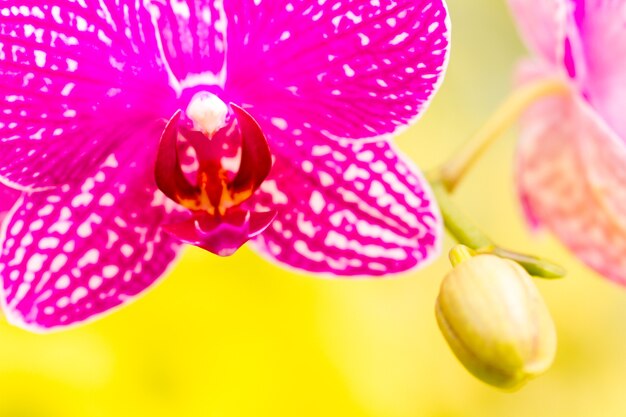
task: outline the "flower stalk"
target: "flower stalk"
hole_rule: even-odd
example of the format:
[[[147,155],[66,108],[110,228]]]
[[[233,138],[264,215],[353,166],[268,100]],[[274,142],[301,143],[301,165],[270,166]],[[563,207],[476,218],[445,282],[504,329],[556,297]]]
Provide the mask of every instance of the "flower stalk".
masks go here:
[[[559,278],[564,276],[566,272],[563,268],[547,260],[502,248],[497,245],[476,226],[452,201],[451,194],[469,170],[504,131],[519,118],[526,109],[539,99],[547,96],[567,94],[571,89],[566,81],[559,77],[552,77],[539,80],[525,85],[512,92],[509,96],[487,121],[456,154],[438,168],[429,172],[427,176],[441,211],[445,227],[458,243],[466,246],[478,254],[493,254],[517,262],[531,275],[542,278]]]
[[[539,99],[547,96],[567,94],[571,88],[563,78],[559,77],[545,78],[525,85],[513,91],[504,101],[480,129],[464,144],[462,148],[439,168],[439,176],[442,183],[448,191],[453,191],[468,171],[484,153],[521,115],[528,107]]]

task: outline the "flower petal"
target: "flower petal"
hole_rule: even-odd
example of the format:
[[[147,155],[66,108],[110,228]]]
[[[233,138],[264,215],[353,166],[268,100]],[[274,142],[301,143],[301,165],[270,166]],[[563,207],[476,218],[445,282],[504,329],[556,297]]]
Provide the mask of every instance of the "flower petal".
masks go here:
[[[544,99],[529,110],[522,121],[522,137],[519,148],[518,177],[522,198],[533,218],[556,234],[566,246],[588,265],[605,276],[622,284],[626,284],[626,146],[590,107],[581,99],[573,95],[567,97]]]
[[[535,53],[552,64],[562,63],[565,52],[565,43],[569,0],[507,0],[518,25],[522,35],[529,48]]]
[[[193,87],[199,84],[223,86],[225,77],[225,50],[227,46],[225,31],[227,24],[223,2],[210,0],[151,0],[149,8],[158,31],[159,39],[167,65],[180,87],[185,88]]]
[[[579,21],[581,42],[583,46],[586,63],[586,75],[582,82],[583,91],[593,106],[625,142],[626,140],[626,117],[624,117],[624,109],[626,105],[626,95],[623,90],[626,83],[626,36],[624,30],[626,23],[626,2],[617,0],[600,0],[598,1],[578,1],[584,4]]]
[[[0,224],[2,222],[11,209],[15,204],[21,195],[21,192],[0,184]]]
[[[228,100],[254,109],[253,114],[271,115],[276,126],[291,133],[313,126],[333,137],[344,138],[374,137],[394,132],[397,128],[410,122],[422,112],[440,83],[447,63],[449,44],[449,23],[445,4],[442,0],[364,1],[338,1],[313,2],[307,1],[240,0],[225,2],[226,14],[229,18],[227,54],[228,74],[225,93]]]
[[[151,158],[140,146],[129,151],[110,154],[106,161],[80,184],[74,187],[67,185],[48,191],[25,194],[5,225],[0,267],[3,285],[3,306],[10,322],[37,331],[78,323],[127,302],[151,285],[164,273],[177,254],[178,242],[163,232],[160,225],[169,212],[164,204],[166,198],[155,189]]]
[[[423,265],[439,253],[442,233],[442,224],[436,204],[428,186],[415,166],[403,158],[389,142],[363,143],[329,140],[319,133],[311,132],[309,136],[294,141],[290,138],[280,144],[274,139],[273,152],[276,156],[276,161],[269,178],[261,185],[256,210],[270,207],[278,211],[277,218],[255,242],[261,252],[287,265],[306,271],[346,276],[363,275],[389,275]]]
[[[28,189],[38,189],[82,180],[83,174],[96,168],[108,155],[112,146],[125,140],[127,127],[155,117],[169,117],[175,110],[163,108],[173,104],[173,92],[168,87],[167,73],[158,62],[158,47],[149,13],[134,0],[36,1],[0,1],[0,98],[4,102],[0,117],[0,176],[6,181]]]

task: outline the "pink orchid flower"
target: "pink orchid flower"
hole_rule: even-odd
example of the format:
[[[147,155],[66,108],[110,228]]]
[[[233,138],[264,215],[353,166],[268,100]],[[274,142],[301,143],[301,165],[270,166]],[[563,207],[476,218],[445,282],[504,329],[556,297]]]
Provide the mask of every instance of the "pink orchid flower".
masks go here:
[[[626,2],[619,0],[509,0],[525,39],[538,58],[531,62],[525,62],[520,71],[522,81],[561,74],[571,85],[570,94],[542,99],[529,110],[522,120],[522,137],[519,148],[518,175],[521,196],[530,219],[536,225],[544,225],[557,235],[567,247],[589,266],[614,281],[626,285],[626,119],[624,111],[626,104]]]
[[[0,181],[22,193],[3,223],[0,269],[3,284],[2,305],[11,323],[36,331],[79,323],[128,302],[165,274],[185,241],[226,256],[252,237],[254,248],[264,256],[296,269],[337,276],[386,275],[422,265],[438,253],[442,223],[434,200],[418,169],[395,150],[389,136],[421,115],[441,81],[448,57],[448,16],[443,0],[387,1],[215,0],[108,0],[0,1],[0,93],[4,98],[0,119]]]

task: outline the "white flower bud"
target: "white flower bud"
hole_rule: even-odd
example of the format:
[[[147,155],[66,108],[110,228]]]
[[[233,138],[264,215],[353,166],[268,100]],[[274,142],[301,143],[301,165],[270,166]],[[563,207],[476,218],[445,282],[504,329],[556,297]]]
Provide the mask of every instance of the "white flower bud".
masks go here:
[[[515,262],[492,255],[478,255],[465,260],[457,265],[443,280],[436,304],[436,315],[439,326],[453,352],[469,371],[484,382],[505,389],[516,389],[533,377],[546,371],[552,363],[556,352],[556,333],[550,314],[529,274]]]

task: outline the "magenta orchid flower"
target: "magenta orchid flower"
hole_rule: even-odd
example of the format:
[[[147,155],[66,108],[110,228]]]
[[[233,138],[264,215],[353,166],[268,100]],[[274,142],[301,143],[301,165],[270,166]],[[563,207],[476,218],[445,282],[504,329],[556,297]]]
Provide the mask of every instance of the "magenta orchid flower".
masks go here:
[[[626,118],[623,113],[626,102],[626,5],[622,0],[509,0],[525,39],[538,58],[521,66],[520,77],[523,81],[560,74],[571,86],[571,94],[543,99],[531,108],[523,118],[518,167],[519,188],[530,219],[534,224],[547,226],[585,263],[603,275],[622,284],[626,284]]]
[[[37,331],[78,323],[128,302],[164,275],[185,241],[222,255],[230,254],[250,238],[260,254],[300,270],[341,276],[386,275],[422,265],[438,253],[442,225],[436,204],[418,169],[395,150],[389,136],[421,115],[441,81],[448,57],[448,15],[443,0],[386,1],[153,0],[149,1],[108,0],[14,1],[0,1],[0,94],[5,98],[0,117],[0,182],[22,193],[3,223],[0,269],[3,284],[2,305],[11,323]]]

